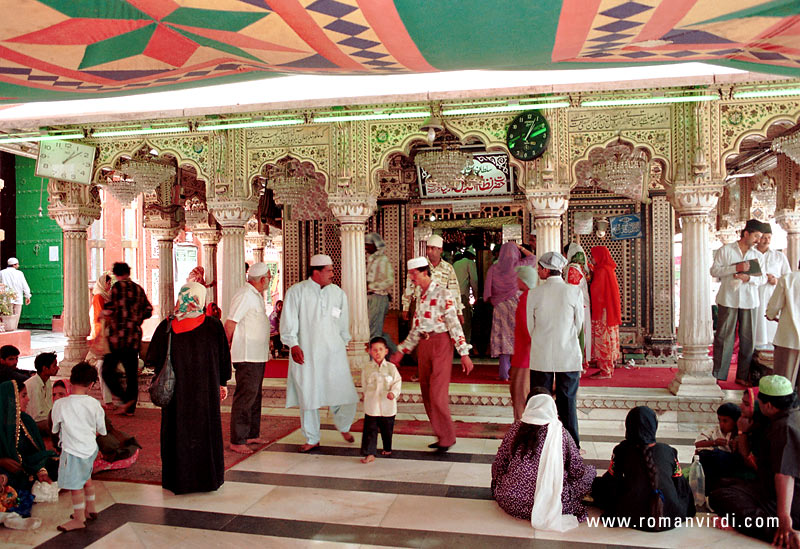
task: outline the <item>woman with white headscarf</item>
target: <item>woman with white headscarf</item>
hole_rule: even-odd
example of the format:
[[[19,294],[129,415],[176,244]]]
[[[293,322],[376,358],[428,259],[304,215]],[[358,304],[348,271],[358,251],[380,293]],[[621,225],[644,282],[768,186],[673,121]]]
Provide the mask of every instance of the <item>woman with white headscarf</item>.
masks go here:
[[[530,520],[533,528],[562,532],[572,529],[586,519],[587,514],[581,500],[591,490],[592,482],[596,475],[595,467],[584,463],[575,443],[559,421],[554,400],[544,389],[538,388],[532,391],[521,420],[514,423],[505,436],[492,465],[492,496],[506,513],[518,518]]]

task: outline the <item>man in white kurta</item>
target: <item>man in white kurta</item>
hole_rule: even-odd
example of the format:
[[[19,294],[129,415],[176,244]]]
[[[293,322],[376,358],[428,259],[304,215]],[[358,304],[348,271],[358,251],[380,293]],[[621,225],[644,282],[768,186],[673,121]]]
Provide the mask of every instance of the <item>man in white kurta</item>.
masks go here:
[[[778,280],[791,271],[787,257],[781,251],[770,249],[772,233],[770,223],[763,223],[763,230],[761,238],[755,248],[764,256],[765,278],[762,284],[758,287],[759,303],[756,319],[754,342],[756,349],[773,349],[773,341],[777,328],[777,323],[766,319],[766,313],[767,305],[776,287]]]
[[[800,270],[788,274],[779,280],[771,297],[766,310],[766,314],[772,324],[776,324],[777,328],[774,340],[774,373],[785,377],[791,381],[793,386],[797,386],[798,370],[800,366]]]
[[[8,267],[0,271],[0,282],[16,293],[16,297],[13,301],[13,311],[14,315],[21,315],[23,300],[25,305],[30,305],[31,291],[23,272],[19,270],[20,269],[18,258],[12,257],[7,260]]]
[[[560,275],[568,261],[559,252],[547,252],[538,260],[538,276],[542,282],[528,292],[526,316],[528,330],[531,336],[530,365],[531,388],[542,387],[552,394],[555,381],[555,398],[559,419],[580,449],[576,402],[583,360],[578,337],[584,322],[584,304],[582,294],[578,287],[566,283]]]
[[[300,407],[301,430],[307,442],[299,450],[307,453],[320,445],[320,423],[319,408],[329,406],[332,413],[334,424],[346,441],[353,442],[354,438],[349,432],[355,415],[358,396],[353,381],[345,348],[351,338],[349,330],[349,313],[347,297],[340,287],[332,283],[333,274],[332,259],[326,255],[316,255],[311,258],[311,278],[294,285],[286,292],[280,326],[281,341],[290,348],[286,407]]]
[[[714,335],[713,348],[713,367],[712,374],[719,380],[727,380],[738,326],[739,346],[736,375],[737,381],[745,385],[749,384],[749,372],[754,346],[755,317],[759,303],[758,288],[766,277],[761,274],[748,274],[751,260],[758,260],[760,273],[764,272],[763,255],[754,247],[762,236],[763,223],[755,219],[750,219],[746,224],[738,241],[724,245],[715,252],[710,275],[720,279],[720,287],[716,297],[718,309],[717,327]]]

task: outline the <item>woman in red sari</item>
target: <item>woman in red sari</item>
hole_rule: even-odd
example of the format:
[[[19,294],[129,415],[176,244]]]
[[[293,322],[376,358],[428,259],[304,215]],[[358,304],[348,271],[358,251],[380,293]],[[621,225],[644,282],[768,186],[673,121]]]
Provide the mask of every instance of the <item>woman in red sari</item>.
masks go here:
[[[608,249],[602,246],[592,247],[591,254],[594,265],[590,292],[591,296],[592,338],[592,358],[601,370],[590,377],[600,379],[607,379],[612,377],[615,363],[620,361],[621,357],[619,338],[619,327],[621,323],[621,311],[619,287],[615,272],[616,266]]]

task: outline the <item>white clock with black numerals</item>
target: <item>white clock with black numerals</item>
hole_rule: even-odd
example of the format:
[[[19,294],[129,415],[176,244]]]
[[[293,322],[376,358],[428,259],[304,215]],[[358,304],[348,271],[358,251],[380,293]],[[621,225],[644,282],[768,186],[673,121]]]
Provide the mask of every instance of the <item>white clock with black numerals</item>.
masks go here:
[[[35,175],[42,177],[56,179],[85,184],[90,184],[96,150],[96,146],[70,141],[45,141],[40,143]]]

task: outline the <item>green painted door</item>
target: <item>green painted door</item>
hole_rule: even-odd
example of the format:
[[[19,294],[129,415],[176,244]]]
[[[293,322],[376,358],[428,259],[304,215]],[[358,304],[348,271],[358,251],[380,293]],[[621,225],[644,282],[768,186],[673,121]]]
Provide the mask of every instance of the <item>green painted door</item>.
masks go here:
[[[20,324],[27,327],[52,328],[52,316],[62,314],[63,304],[62,231],[55,221],[51,220],[47,214],[47,181],[35,176],[35,159],[16,156],[16,228],[17,234],[16,253],[20,263],[20,268],[24,273],[32,292],[31,305],[23,306]],[[40,204],[42,209],[41,215],[39,211]]]

